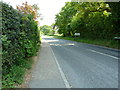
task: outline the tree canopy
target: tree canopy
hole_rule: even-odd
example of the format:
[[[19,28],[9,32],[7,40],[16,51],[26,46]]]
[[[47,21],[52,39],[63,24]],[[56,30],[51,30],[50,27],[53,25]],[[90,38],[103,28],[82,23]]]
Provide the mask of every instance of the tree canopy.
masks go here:
[[[33,15],[34,19],[36,19],[41,16],[40,15],[38,12],[39,8],[37,5],[38,4],[31,5],[27,3],[29,2],[24,2],[26,3],[22,3],[22,5],[17,5],[17,9],[21,12],[25,14],[29,14]]]
[[[52,32],[52,27],[47,25],[44,25],[40,27],[41,32],[46,35],[53,33]]]
[[[118,32],[120,35],[120,32],[117,30],[119,29],[116,23],[114,22],[118,23],[119,21],[119,16],[118,16],[120,12],[119,11],[118,6],[119,8],[119,3],[114,3],[96,2],[67,2],[63,8],[61,10],[56,16],[56,20],[55,24],[57,28],[58,26],[58,33],[63,34],[63,36],[73,36],[75,32],[76,33],[81,33],[81,37],[85,38],[100,39],[111,39],[116,36],[118,36]]]

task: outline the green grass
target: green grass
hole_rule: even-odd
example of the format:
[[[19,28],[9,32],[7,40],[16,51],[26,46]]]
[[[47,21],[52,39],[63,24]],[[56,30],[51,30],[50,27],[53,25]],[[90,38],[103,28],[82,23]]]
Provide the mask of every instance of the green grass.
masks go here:
[[[90,39],[78,37],[74,40],[74,38],[72,37],[64,37],[60,35],[55,35],[51,36],[48,37],[50,37],[62,39],[67,40],[75,41],[85,43],[97,45],[103,46],[111,48],[118,49],[120,49],[120,48],[118,48],[118,46],[119,42],[115,40],[107,40],[93,39],[95,40],[91,39]]]
[[[21,65],[19,66],[14,65],[11,67],[11,71],[7,74],[6,75],[2,75],[2,88],[17,88],[17,85],[22,84],[24,81],[23,80],[26,70],[32,69],[31,68],[31,67],[33,63],[33,62],[32,58],[28,58],[27,60],[23,60],[21,61]]]

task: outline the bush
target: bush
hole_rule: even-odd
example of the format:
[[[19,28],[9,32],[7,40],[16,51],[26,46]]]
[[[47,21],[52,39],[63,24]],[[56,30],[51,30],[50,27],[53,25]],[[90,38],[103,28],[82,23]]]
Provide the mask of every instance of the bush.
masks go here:
[[[22,13],[19,12],[11,6],[5,3],[1,2],[0,1],[0,5],[2,5],[2,34],[1,38],[2,42],[2,69],[3,73],[2,78],[3,79],[2,82],[4,89],[5,87],[9,88],[13,87],[15,83],[21,83],[25,68],[30,68],[30,65],[29,67],[31,61],[27,58],[33,56],[37,51],[39,47],[40,43],[39,38],[38,27],[36,21],[34,20],[32,15],[26,15]]]

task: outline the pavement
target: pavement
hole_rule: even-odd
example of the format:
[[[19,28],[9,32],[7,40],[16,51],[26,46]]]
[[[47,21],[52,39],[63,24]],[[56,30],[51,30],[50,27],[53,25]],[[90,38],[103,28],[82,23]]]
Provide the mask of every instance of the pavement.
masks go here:
[[[51,49],[47,42],[44,40],[42,40],[41,48],[39,57],[37,58],[39,59],[37,63],[35,68],[33,69],[32,73],[32,77],[29,83],[29,88],[65,88],[65,86],[62,78],[60,74],[59,70],[55,61],[55,59]]]
[[[99,46],[93,45],[77,42],[66,40],[58,39],[47,37],[44,36],[42,42],[42,47],[40,53],[38,62],[35,69],[33,70],[32,74],[32,78],[29,84],[29,87],[32,88],[118,88],[118,58],[119,60],[118,53],[119,51],[112,49],[106,48]],[[107,89],[110,90],[112,89]]]

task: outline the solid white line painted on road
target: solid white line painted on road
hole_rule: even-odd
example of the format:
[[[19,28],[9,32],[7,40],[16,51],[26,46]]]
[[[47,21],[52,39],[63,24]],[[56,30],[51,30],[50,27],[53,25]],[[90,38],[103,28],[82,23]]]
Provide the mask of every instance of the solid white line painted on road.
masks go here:
[[[96,53],[100,54],[111,57],[115,59],[117,59],[119,58],[111,55],[110,55],[103,53],[90,49],[87,50],[89,50]]]
[[[51,47],[50,48],[51,50],[55,59],[57,65],[60,72],[62,78],[67,89],[71,90],[71,86],[72,87],[67,80],[63,71],[60,66],[54,53]]]

